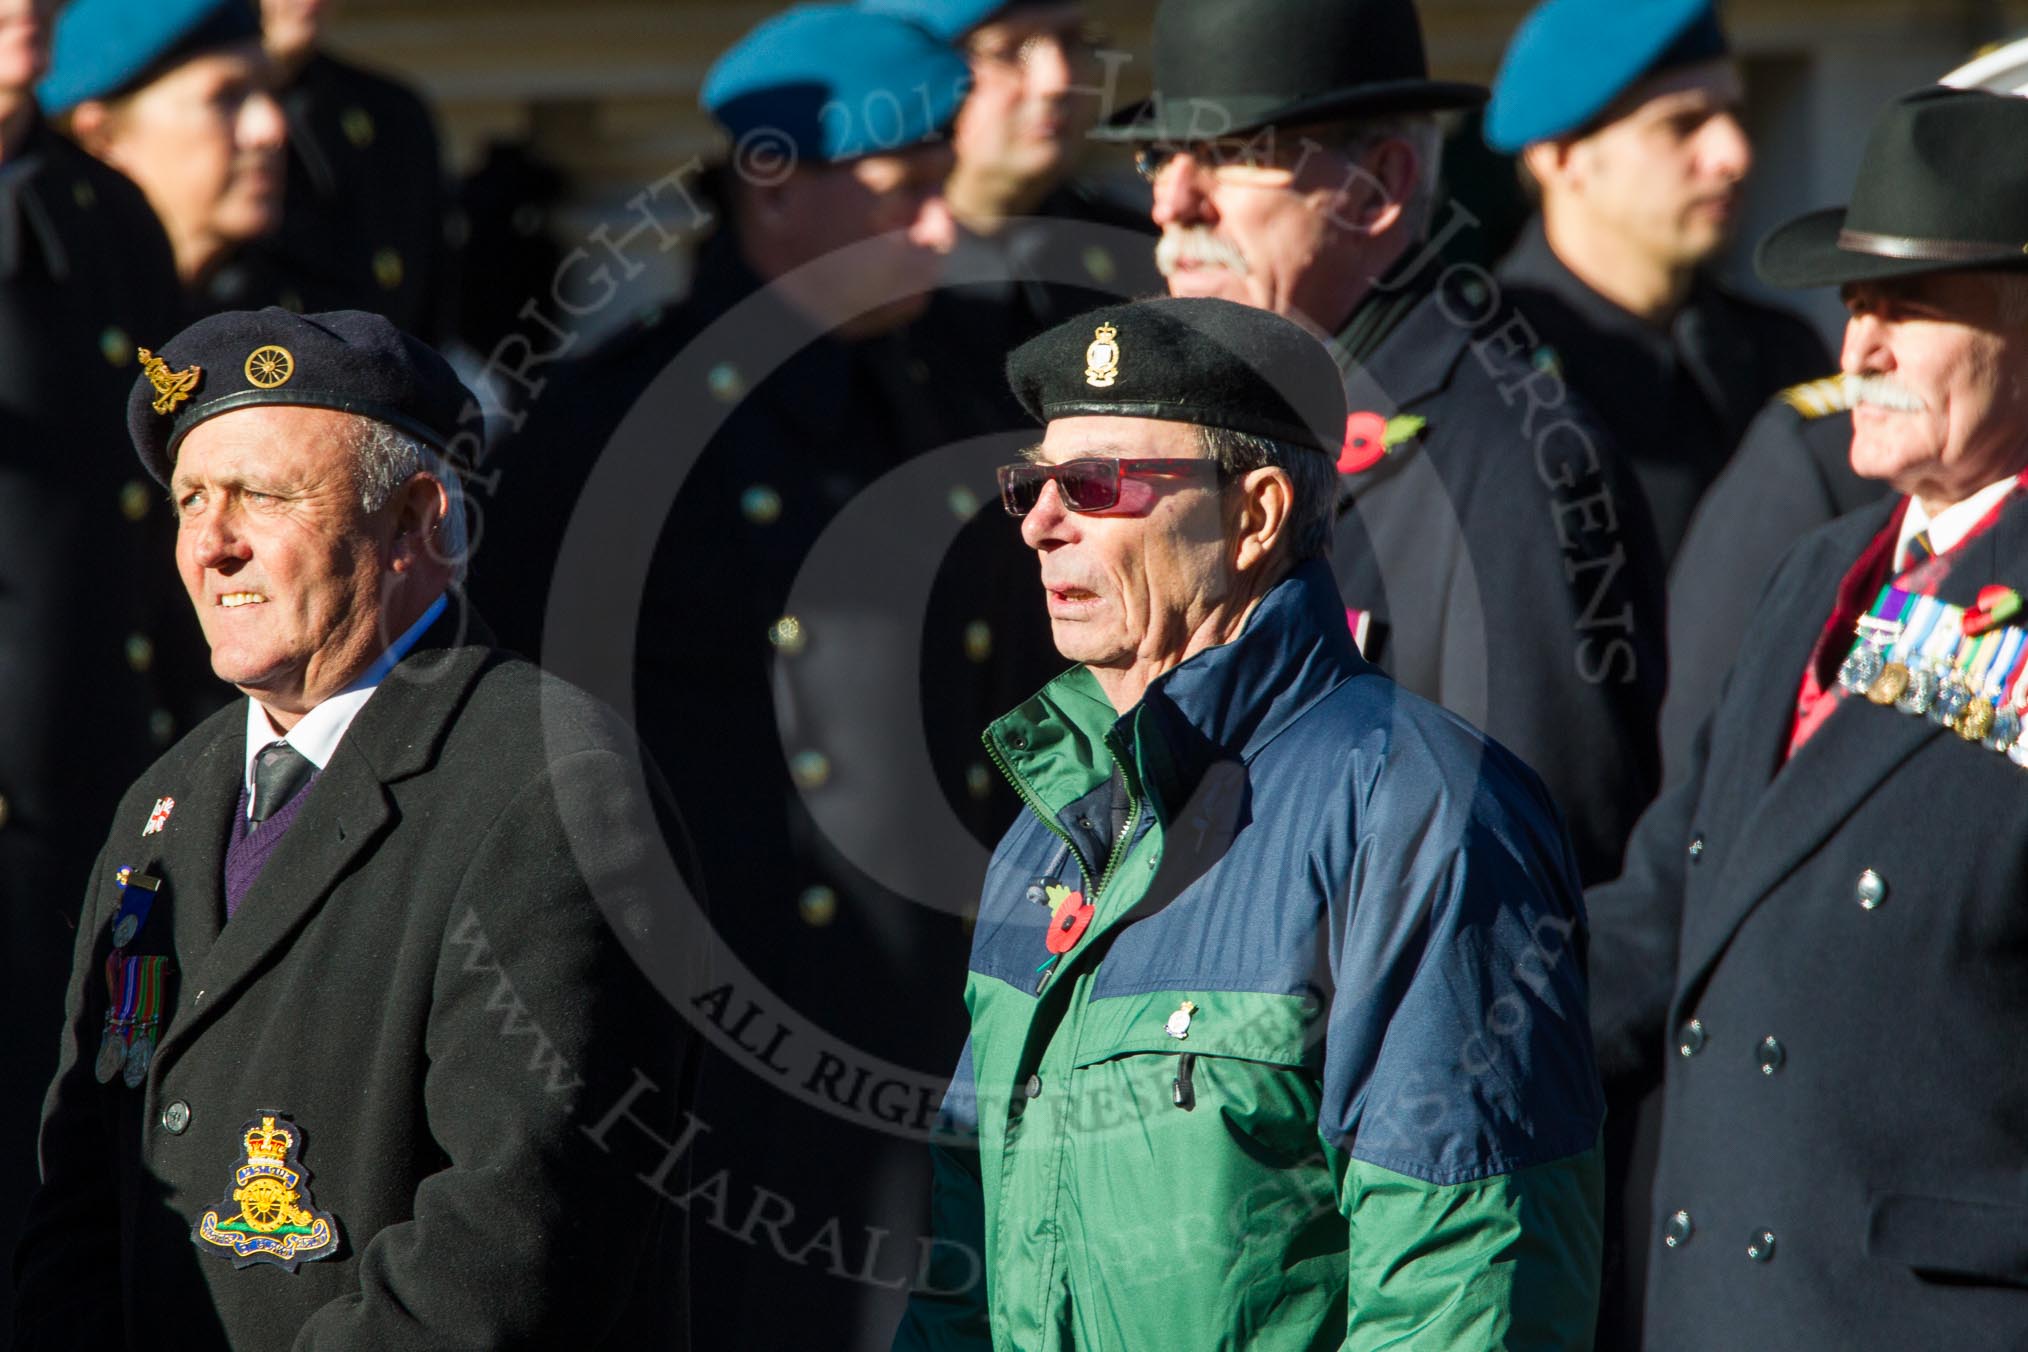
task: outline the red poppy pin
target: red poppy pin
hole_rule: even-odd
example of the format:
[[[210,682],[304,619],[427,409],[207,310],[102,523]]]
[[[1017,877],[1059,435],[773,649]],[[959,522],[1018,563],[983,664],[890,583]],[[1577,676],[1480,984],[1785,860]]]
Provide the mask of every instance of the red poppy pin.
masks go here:
[[[1052,912],[1046,937],[1047,952],[1059,955],[1067,952],[1076,945],[1088,927],[1096,908],[1084,898],[1081,891],[1070,889],[1059,884],[1050,884],[1047,890]]]
[[[1373,411],[1358,411],[1348,415],[1346,435],[1337,465],[1338,472],[1345,474],[1359,473],[1375,465],[1396,446],[1420,432],[1427,424],[1427,420],[1419,415],[1404,415],[1389,419]]]

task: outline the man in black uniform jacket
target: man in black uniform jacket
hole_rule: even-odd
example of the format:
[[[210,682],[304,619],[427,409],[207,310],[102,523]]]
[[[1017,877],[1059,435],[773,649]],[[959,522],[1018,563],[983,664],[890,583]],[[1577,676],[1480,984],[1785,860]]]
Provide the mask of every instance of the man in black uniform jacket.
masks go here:
[[[959,48],[971,68],[971,86],[950,134],[956,162],[945,193],[957,230],[945,277],[967,295],[994,302],[997,315],[1007,321],[1006,351],[1072,314],[1117,298],[1161,293],[1145,190],[1120,159],[1126,189],[1080,170],[1080,157],[1095,148],[1087,133],[1104,111],[1118,65],[1095,45],[1097,35],[1084,0],[863,0],[867,8],[909,19]]]
[[[1832,359],[1814,330],[1796,315],[1750,300],[1723,285],[1705,267],[1730,236],[1753,151],[1736,115],[1744,93],[1711,0],[1665,0],[1633,7],[1610,0],[1545,0],[1524,20],[1505,57],[1487,110],[1487,137],[1496,150],[1518,152],[1542,207],[1497,271],[1501,286],[1541,339],[1530,359],[1561,374],[1603,418],[1639,476],[1666,560],[1673,559],[1698,500],[1732,454],[1749,423],[1777,390],[1829,372]]]
[[[356,307],[384,314],[402,329],[433,339],[443,327],[444,191],[439,140],[430,109],[408,85],[334,56],[320,43],[335,6],[325,0],[259,0],[263,43],[272,64],[275,96],[288,123],[288,160],[280,226],[239,253],[213,287],[220,301],[242,305],[273,297],[287,308],[315,311]]]
[[[1645,1321],[1650,1347],[1871,1349],[2016,1347],[2028,1318],[2028,1273],[2019,1239],[2028,1226],[2018,1127],[2028,1109],[2018,1032],[2028,1014],[2028,745],[2020,740],[2028,646],[2019,588],[2028,587],[2028,274],[2028,165],[1993,150],[2028,137],[2028,101],[1935,88],[1897,99],[1874,127],[1850,206],[1813,213],[1776,230],[1758,252],[1760,272],[1776,285],[1841,285],[1849,313],[1841,365],[1854,386],[1852,467],[1896,493],[1806,536],[1778,567],[1685,770],[1637,827],[1623,878],[1590,894],[1593,1020],[1607,1078],[1666,1069],[1665,1105],[1651,1219]]]
[[[874,1095],[834,1060],[782,1073],[761,1053],[792,1013],[806,1020],[788,1054],[824,1036],[917,1072],[932,1108],[966,1031],[959,991],[969,939],[961,909],[978,891],[993,829],[1012,819],[1012,793],[979,743],[992,699],[1022,699],[1060,668],[1033,585],[1034,559],[1003,527],[971,537],[988,555],[945,556],[968,515],[997,510],[992,471],[1034,438],[1000,375],[1005,352],[962,346],[966,333],[997,334],[997,323],[951,324],[927,347],[916,327],[938,283],[952,225],[939,192],[952,166],[946,135],[967,75],[961,57],[912,23],[858,9],[830,5],[797,7],[758,26],[713,66],[702,100],[732,142],[726,215],[698,257],[692,294],[583,360],[546,369],[523,426],[485,465],[496,486],[474,570],[479,597],[512,645],[627,708],[657,758],[710,767],[675,784],[714,923],[740,969],[695,998],[748,1044],[706,1064],[694,1162],[720,1193],[696,1237],[698,1340],[711,1346],[851,1347],[890,1330],[905,1300],[927,1211],[919,1141],[866,1109]],[[1030,640],[996,606],[1018,600]],[[794,148],[779,164],[755,153],[769,145]]]
[[[642,759],[610,715],[586,696],[497,651],[452,590],[464,535],[453,481],[440,457],[471,399],[439,356],[375,316],[352,311],[302,318],[274,309],[203,320],[150,354],[128,404],[130,430],[148,473],[170,486],[179,519],[176,567],[209,641],[216,673],[245,692],[145,771],[120,804],[87,891],[41,1140],[42,1180],[15,1261],[17,1347],[681,1347],[681,1216],[659,1197],[658,1166],[679,1138],[688,1038],[635,959],[669,953]]]
[[[119,793],[157,754],[229,693],[212,678],[187,607],[162,565],[174,533],[164,502],[125,450],[123,401],[137,370],[135,345],[172,332],[182,320],[170,245],[142,194],[124,177],[78,149],[48,124],[32,92],[47,63],[53,4],[46,0],[0,0],[0,702],[13,713],[0,722],[0,1017],[10,1029],[40,1029],[61,997],[80,893]],[[34,1137],[40,1099],[56,1064],[54,1040],[34,1035],[9,1037],[0,1046],[0,1253],[10,1252],[35,1181]],[[7,1327],[10,1294],[0,1288],[0,1329]]]
[[[1784,389],[1749,427],[1735,455],[1702,499],[1671,570],[1669,626],[1670,683],[1660,722],[1665,782],[1673,778],[1690,756],[1697,731],[1712,710],[1755,609],[1780,560],[1801,536],[1892,491],[1886,483],[1858,476],[1849,465],[1853,423],[1849,391],[1843,378],[1832,376]]]

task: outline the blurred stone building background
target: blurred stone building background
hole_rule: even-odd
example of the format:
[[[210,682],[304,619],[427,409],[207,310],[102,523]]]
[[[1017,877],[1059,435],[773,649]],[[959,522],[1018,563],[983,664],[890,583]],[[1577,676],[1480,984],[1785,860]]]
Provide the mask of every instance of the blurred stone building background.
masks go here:
[[[561,172],[550,204],[520,208],[514,229],[548,233],[566,250],[608,221],[616,232],[630,218],[626,202],[688,161],[719,149],[711,126],[696,108],[696,91],[715,54],[779,5],[722,0],[342,0],[333,29],[333,45],[363,61],[403,74],[436,102],[453,175],[469,175],[496,145],[513,146]],[[2028,29],[2028,0],[1732,0],[1725,17],[1745,70],[1760,161],[1731,270],[1736,280],[1754,288],[1746,263],[1752,242],[1772,224],[1797,211],[1844,200],[1874,111],[1893,94],[1932,80],[1983,45]],[[1433,69],[1438,75],[1489,81],[1526,0],[1421,0]],[[1091,0],[1091,10],[1119,52],[1117,97],[1134,97],[1147,88],[1147,38],[1154,0]],[[611,324],[685,286],[685,257],[678,249],[655,253],[654,266],[629,279],[628,304],[605,307],[597,323]],[[1834,296],[1811,297],[1810,311],[1831,333],[1841,318]],[[1124,173],[1118,152],[1096,149],[1093,169]],[[467,278],[467,289],[499,282],[482,275]]]

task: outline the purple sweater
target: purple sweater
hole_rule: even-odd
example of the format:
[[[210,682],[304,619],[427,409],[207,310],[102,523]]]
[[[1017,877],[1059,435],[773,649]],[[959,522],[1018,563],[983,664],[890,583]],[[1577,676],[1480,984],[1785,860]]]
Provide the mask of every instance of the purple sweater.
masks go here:
[[[256,824],[248,820],[249,795],[243,783],[233,821],[232,836],[225,856],[223,878],[227,920],[231,919],[262,870],[269,856],[307,800],[321,771],[317,769],[299,791],[266,821]]]

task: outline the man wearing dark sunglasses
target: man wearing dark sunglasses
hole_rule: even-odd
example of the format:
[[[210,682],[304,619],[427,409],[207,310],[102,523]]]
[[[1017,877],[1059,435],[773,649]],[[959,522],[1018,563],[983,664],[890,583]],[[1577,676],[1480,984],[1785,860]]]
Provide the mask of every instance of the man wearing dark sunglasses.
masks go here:
[[[1483,88],[1431,79],[1413,0],[1163,0],[1154,18],[1154,98],[1101,133],[1137,144],[1162,236],[1157,257],[1173,296],[1219,296],[1274,311],[1326,336],[1343,372],[1351,413],[1338,450],[1339,522],[1333,565],[1363,653],[1403,685],[1480,725],[1542,774],[1567,819],[1586,880],[1615,877],[1626,835],[1659,780],[1654,726],[1663,684],[1663,574],[1644,497],[1604,430],[1554,373],[1530,365],[1537,343],[1502,300],[1492,274],[1445,257],[1478,223],[1438,193],[1442,116],[1483,102]]]
[[[1356,653],[1328,562],[1345,396],[1324,347],[1289,320],[1221,299],[1159,299],[1090,312],[1023,345],[1008,363],[1016,397],[1048,430],[1026,461],[1000,470],[1003,504],[1035,552],[1057,649],[1078,665],[986,731],[988,751],[1027,807],[996,853],[981,897],[966,991],[972,1030],[944,1106],[931,1263],[897,1337],[896,1349],[1230,1348],[1589,1348],[1598,1291],[1601,1105],[1589,1038],[1574,855],[1544,786],[1519,760],[1457,718],[1406,692]]]

